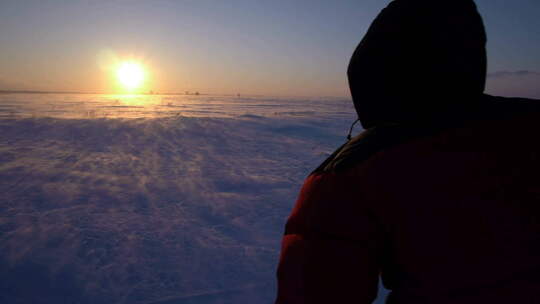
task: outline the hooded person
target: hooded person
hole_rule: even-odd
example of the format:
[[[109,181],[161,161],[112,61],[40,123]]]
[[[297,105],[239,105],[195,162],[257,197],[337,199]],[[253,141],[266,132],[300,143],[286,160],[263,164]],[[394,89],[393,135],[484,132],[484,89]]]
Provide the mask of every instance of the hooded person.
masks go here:
[[[379,14],[352,56],[348,71],[349,83],[356,111],[365,130],[336,151],[307,178],[285,228],[279,267],[277,304],[372,303],[377,295],[379,276],[389,292],[387,304],[540,303],[540,186],[536,175],[540,172],[540,142],[533,137],[540,129],[540,107],[537,100],[495,97],[484,94],[486,78],[486,36],[482,20],[472,0],[395,0]]]

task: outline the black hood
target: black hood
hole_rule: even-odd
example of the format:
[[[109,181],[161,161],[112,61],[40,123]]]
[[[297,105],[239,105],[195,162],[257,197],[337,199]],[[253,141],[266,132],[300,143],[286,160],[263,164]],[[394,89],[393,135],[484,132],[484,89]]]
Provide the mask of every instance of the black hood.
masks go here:
[[[382,124],[415,122],[431,120],[454,111],[465,111],[471,106],[480,101],[485,87],[487,62],[486,57],[486,35],[482,19],[473,0],[395,0],[379,14],[353,54],[348,71],[349,83],[355,107],[363,127],[367,129]]]

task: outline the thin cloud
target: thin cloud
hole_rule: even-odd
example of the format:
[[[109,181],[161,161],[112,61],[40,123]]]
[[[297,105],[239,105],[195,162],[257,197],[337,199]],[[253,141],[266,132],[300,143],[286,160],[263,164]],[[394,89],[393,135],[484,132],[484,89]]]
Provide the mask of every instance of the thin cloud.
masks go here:
[[[25,89],[29,87],[26,82],[18,80],[18,79],[7,77],[3,75],[0,75],[0,90],[18,90]]]
[[[540,73],[535,71],[525,70],[520,70],[518,71],[499,71],[491,73],[488,73],[487,77],[492,78],[498,78],[513,77],[534,76],[540,76]]]

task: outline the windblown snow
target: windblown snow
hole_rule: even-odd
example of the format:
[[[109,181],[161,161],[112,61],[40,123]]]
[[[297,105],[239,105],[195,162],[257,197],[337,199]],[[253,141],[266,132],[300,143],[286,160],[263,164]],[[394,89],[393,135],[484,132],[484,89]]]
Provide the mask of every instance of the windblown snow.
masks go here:
[[[163,95],[129,96],[66,94],[1,94],[0,103],[0,303],[169,303],[230,303],[271,304],[275,293],[275,273],[283,227],[304,177],[343,142],[355,115],[350,101],[331,98],[316,99],[220,96],[167,96]]]

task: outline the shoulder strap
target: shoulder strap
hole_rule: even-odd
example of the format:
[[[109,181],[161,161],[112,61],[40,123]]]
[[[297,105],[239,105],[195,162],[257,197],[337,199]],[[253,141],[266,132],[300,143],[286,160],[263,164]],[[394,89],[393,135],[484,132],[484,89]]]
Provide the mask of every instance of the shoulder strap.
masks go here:
[[[380,151],[386,150],[412,140],[436,134],[445,129],[465,125],[471,122],[486,120],[494,120],[508,121],[509,118],[518,116],[525,113],[531,114],[536,113],[540,114],[540,101],[531,99],[494,97],[487,95],[483,95],[480,102],[476,102],[468,108],[451,110],[429,121],[419,122],[412,124],[390,124],[374,127],[366,130],[343,145],[322,163],[312,174],[343,171],[361,163]]]
[[[392,147],[419,137],[425,136],[435,131],[431,129],[421,128],[417,126],[389,125],[390,126],[376,127],[366,130],[359,135],[353,138],[338,149],[311,174],[342,171],[366,160],[378,152]]]

